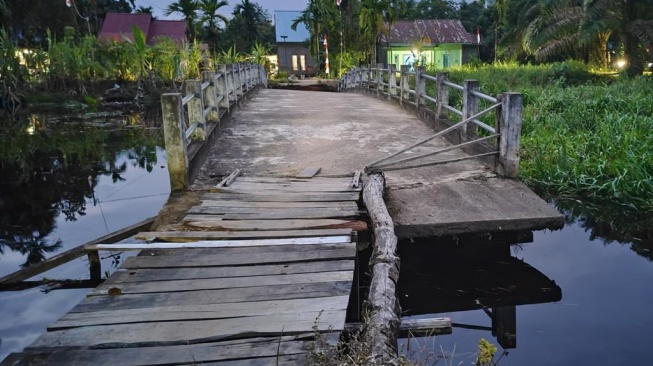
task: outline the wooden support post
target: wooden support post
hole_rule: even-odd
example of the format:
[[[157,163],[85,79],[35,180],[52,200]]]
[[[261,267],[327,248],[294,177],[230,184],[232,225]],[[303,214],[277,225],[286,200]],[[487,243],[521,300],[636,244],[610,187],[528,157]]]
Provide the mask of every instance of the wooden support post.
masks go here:
[[[171,191],[177,191],[186,189],[189,185],[187,143],[185,133],[182,99],[180,93],[166,93],[161,96],[163,126],[168,169],[171,183]]]
[[[449,101],[449,87],[443,84],[444,81],[448,81],[449,77],[449,73],[438,73],[436,77],[436,82],[437,94],[436,101],[437,99],[436,108],[436,118],[448,119],[448,114],[442,106],[448,105]]]
[[[371,358],[379,365],[385,365],[395,358],[397,353],[397,338],[400,322],[400,306],[396,294],[396,286],[399,276],[400,261],[396,255],[397,241],[392,220],[388,212],[383,199],[383,193],[385,182],[383,174],[374,174],[364,177],[363,199],[369,213],[374,230],[374,246],[370,261],[372,276],[366,308],[368,319],[363,332],[363,343],[372,347]]]
[[[522,111],[523,99],[521,93],[502,93],[498,99],[502,104],[500,118],[498,122],[499,134],[499,155],[497,167],[497,172],[506,177],[513,178],[517,178],[518,174],[520,155],[520,140],[522,121]]]
[[[462,120],[466,119],[478,113],[479,111],[479,97],[473,94],[481,89],[477,80],[465,80],[463,83],[463,101]],[[466,141],[467,139],[471,139],[477,136],[477,124],[470,122],[465,126],[463,126],[460,130],[461,141]]]
[[[496,337],[499,344],[503,349],[513,349],[517,347],[516,322],[516,306],[508,306],[504,307],[492,308],[491,318],[492,322],[492,335]]]
[[[384,93],[383,84],[384,80],[383,75],[383,64],[381,63],[377,63],[376,68],[377,71],[376,76],[376,84],[377,82],[376,88],[377,96],[379,96]]]
[[[208,109],[209,106],[211,109],[207,116],[205,120],[212,122],[219,122],[219,115],[218,111],[219,107],[218,102],[218,94],[216,72],[214,71],[204,71],[203,74],[203,82],[209,82],[208,87],[204,91],[205,101],[206,99],[205,105]]]
[[[216,81],[218,94],[223,97],[222,98],[219,104],[220,107],[226,109],[228,112],[229,108],[229,104],[228,79],[227,69],[225,64],[219,64],[218,67],[218,72],[222,76]]]
[[[409,96],[407,92],[409,85],[408,79],[409,65],[401,65],[400,68],[400,104],[403,105],[404,101],[408,101]]]
[[[201,87],[202,81],[200,80],[186,80],[184,84],[186,95],[193,94],[195,97],[189,101],[187,105],[188,117],[188,125],[189,129],[194,123],[198,126],[192,134],[191,139],[195,141],[206,141],[206,136],[205,121],[203,116],[204,106]]]
[[[90,279],[97,282],[101,281],[101,264],[99,255],[98,251],[89,251],[87,254],[89,263]]]
[[[389,66],[388,64],[389,72],[389,81],[388,79],[389,88],[388,86],[389,98],[390,100],[395,96],[397,95],[397,86],[396,73],[396,69],[394,64],[390,64]]]
[[[426,92],[426,79],[422,76],[426,73],[426,69],[423,65],[415,68],[415,86],[416,106],[418,109],[424,104],[424,100],[423,96]]]

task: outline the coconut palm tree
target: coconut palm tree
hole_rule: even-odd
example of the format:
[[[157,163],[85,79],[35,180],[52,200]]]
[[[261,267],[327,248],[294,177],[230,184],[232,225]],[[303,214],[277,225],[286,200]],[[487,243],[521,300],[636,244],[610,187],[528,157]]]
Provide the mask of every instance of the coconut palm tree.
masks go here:
[[[370,56],[370,62],[375,63],[377,59],[376,50],[376,45],[379,35],[385,34],[388,41],[391,27],[396,21],[399,14],[399,5],[397,0],[363,0],[361,4],[359,19],[359,26],[361,30],[364,43]]]
[[[187,29],[188,35],[191,40],[195,38],[195,21],[197,17],[197,12],[199,9],[199,4],[197,0],[178,0],[168,5],[163,14],[167,16],[173,13],[178,13],[184,16],[187,25]]]
[[[223,7],[228,5],[228,1],[224,0],[200,0],[199,6],[199,10],[203,13],[200,19],[202,23],[205,23],[209,32],[215,32],[219,29],[218,24],[221,20],[225,25],[230,21],[227,17],[223,15],[218,13],[219,9]]]
[[[243,22],[244,27],[245,37],[248,46],[252,44],[258,35],[257,26],[258,21],[257,17],[258,11],[257,13],[256,5],[249,0],[241,0],[241,3],[237,4],[234,8],[233,12],[234,16],[239,16]]]

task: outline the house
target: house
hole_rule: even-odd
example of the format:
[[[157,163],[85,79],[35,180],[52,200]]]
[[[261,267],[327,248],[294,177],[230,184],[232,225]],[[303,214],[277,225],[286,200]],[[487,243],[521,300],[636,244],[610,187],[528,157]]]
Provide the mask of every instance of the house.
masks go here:
[[[153,18],[151,13],[139,13],[135,14],[125,13],[107,13],[98,37],[101,40],[108,40],[121,41],[126,37],[133,41],[132,27],[136,26],[145,32],[147,44],[151,45],[155,43],[157,38],[163,36],[168,37],[181,44],[187,42],[186,29],[186,23],[182,20],[158,20]]]
[[[427,19],[423,20],[404,20],[398,21],[390,28],[389,39],[384,35],[380,36],[379,45],[379,61],[387,65],[393,64],[398,68],[402,65],[418,65],[433,67],[437,69],[445,69],[467,63],[473,58],[479,58],[479,53],[477,35],[466,31],[460,20],[452,19]]]
[[[280,11],[276,10],[274,16],[276,35],[278,66],[279,71],[284,71],[296,75],[315,75],[318,69],[318,64],[312,57],[308,45],[310,41],[310,32],[304,23],[298,23],[296,30],[292,30],[291,27],[295,20],[301,16],[301,11]]]

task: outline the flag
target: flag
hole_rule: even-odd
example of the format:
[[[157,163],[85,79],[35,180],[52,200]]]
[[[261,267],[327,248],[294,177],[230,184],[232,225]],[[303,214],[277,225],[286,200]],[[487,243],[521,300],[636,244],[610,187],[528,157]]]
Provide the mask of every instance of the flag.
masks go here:
[[[74,0],[66,0],[66,5],[69,7],[73,6],[72,5],[72,1]]]
[[[480,46],[481,42],[480,28],[478,25],[477,28],[477,44],[479,44]]]

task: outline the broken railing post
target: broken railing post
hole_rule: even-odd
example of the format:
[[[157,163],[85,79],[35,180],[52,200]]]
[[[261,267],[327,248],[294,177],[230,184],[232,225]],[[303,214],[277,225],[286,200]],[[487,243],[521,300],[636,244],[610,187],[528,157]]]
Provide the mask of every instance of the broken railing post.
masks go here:
[[[184,84],[186,95],[194,95],[194,98],[188,101],[187,105],[188,115],[188,127],[195,125],[197,126],[190,137],[196,141],[204,141],[206,138],[206,131],[204,117],[203,115],[204,107],[202,95],[202,80],[186,80]]]
[[[400,68],[400,80],[399,84],[400,90],[400,104],[403,105],[404,101],[409,99],[408,98],[408,92],[407,94],[408,86],[408,78],[409,66],[407,65],[401,65]]]
[[[480,91],[479,81],[475,80],[465,80],[463,83],[463,103],[462,118],[463,120],[475,115],[479,112],[479,97],[473,93]],[[463,142],[470,138],[474,138],[477,134],[476,132],[477,128],[476,123],[470,122],[460,129],[460,133],[461,141]]]
[[[368,210],[373,229],[374,239],[374,245],[369,265],[372,270],[372,278],[365,308],[367,312],[368,319],[363,330],[363,344],[371,346],[371,354],[374,364],[383,365],[388,364],[397,356],[397,339],[400,322],[400,306],[396,294],[396,285],[399,278],[400,261],[396,254],[397,238],[394,232],[394,225],[385,205],[383,197],[385,182],[383,174],[378,173],[364,176],[363,200]]]
[[[436,77],[436,87],[437,91],[436,104],[436,118],[447,118],[448,116],[444,106],[448,105],[449,101],[449,87],[443,83],[449,80],[449,73],[438,73]]]
[[[216,73],[215,71],[204,71],[203,74],[203,79],[204,83],[209,83],[204,92],[206,103],[205,103],[207,108],[210,107],[210,110],[207,115],[206,118],[207,121],[215,122],[219,122],[219,115],[218,108],[219,110],[218,99],[218,93]]]
[[[426,79],[422,76],[426,73],[426,69],[423,65],[415,68],[415,90],[416,106],[418,109],[424,104],[423,100],[423,96],[426,92]]]
[[[503,93],[497,99],[502,103],[500,117],[498,121],[499,137],[499,154],[497,168],[497,172],[506,177],[513,178],[517,178],[518,174],[520,155],[520,140],[522,121],[522,112],[523,98],[521,93]]]
[[[361,78],[360,85],[361,89],[366,89],[369,83],[368,78],[368,70],[364,65],[361,69]]]
[[[185,135],[184,112],[182,102],[182,98],[180,93],[166,93],[161,96],[162,116],[167,162],[172,192],[186,189],[189,183],[188,168],[187,143]]]

